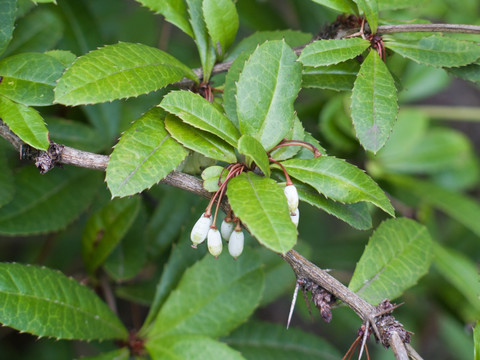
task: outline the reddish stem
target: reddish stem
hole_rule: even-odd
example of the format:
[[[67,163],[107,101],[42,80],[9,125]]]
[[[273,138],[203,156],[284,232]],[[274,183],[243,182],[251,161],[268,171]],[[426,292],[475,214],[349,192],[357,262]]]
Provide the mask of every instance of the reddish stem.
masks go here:
[[[297,140],[282,140],[280,143],[268,151],[267,154],[269,154],[273,151],[279,148],[289,146],[301,146],[309,150],[313,153],[315,158],[319,157],[322,155],[320,151],[313,145],[312,144],[305,141]]]
[[[287,172],[284,166],[279,162],[270,157],[269,160],[269,161],[274,163],[280,166],[282,170],[284,173],[286,180],[286,186],[293,185],[293,183],[290,178],[290,177]]]

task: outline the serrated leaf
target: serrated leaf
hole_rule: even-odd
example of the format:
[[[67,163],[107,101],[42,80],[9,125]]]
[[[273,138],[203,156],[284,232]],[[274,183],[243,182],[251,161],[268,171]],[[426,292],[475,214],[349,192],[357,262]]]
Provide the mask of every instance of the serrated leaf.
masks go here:
[[[188,16],[186,7],[184,1],[174,0],[136,0],[153,11],[154,11],[163,15],[167,21],[175,25],[188,35],[193,37],[192,29],[188,21]]]
[[[292,157],[296,155],[300,150],[305,148],[298,146],[285,146],[277,149],[270,154],[272,158],[278,161],[284,160]],[[286,137],[287,140],[296,140],[305,141],[305,131],[303,127],[302,122],[296,116],[293,125]]]
[[[0,32],[0,55],[5,50],[12,38],[12,34],[14,29],[14,25],[16,13],[17,1],[15,0],[5,0],[0,3],[0,25],[1,23]]]
[[[14,102],[0,95],[0,117],[17,136],[30,146],[42,150],[47,150],[50,145],[48,137],[48,131],[42,118],[38,112],[32,108]]]
[[[8,56],[14,53],[35,52],[43,52],[52,49],[62,37],[63,33],[63,23],[61,18],[57,12],[52,9],[42,8],[38,8],[20,19],[16,25],[13,38],[2,56]]]
[[[207,251],[206,247],[199,247],[196,251],[192,251],[190,235],[192,228],[203,211],[193,205],[184,219],[187,219],[179,237],[177,244],[173,247],[170,255],[156,287],[155,294],[147,317],[139,333],[144,334],[148,332],[156,318],[165,301],[180,281],[185,271],[203,258]]]
[[[59,272],[50,269],[18,264],[0,263],[0,300],[2,304],[0,311],[0,321],[4,325],[39,336],[48,336],[63,339],[91,340],[96,339],[120,339],[125,340],[128,336],[127,330],[116,316],[91,290]]]
[[[223,340],[229,345],[242,353],[247,360],[288,360],[292,359],[301,360],[309,360],[313,359],[326,360],[330,360],[339,359],[341,355],[337,350],[324,339],[306,332],[296,329],[287,329],[282,325],[270,323],[264,323],[256,321],[244,324]]]
[[[205,156],[213,159],[230,163],[236,162],[236,157],[234,148],[218,137],[208,132],[197,129],[183,122],[174,115],[168,114],[165,118],[165,127],[173,138],[186,147]]]
[[[0,185],[1,183],[0,190],[0,207],[1,207],[9,202],[13,199],[15,191],[14,175],[7,162],[6,156],[2,153],[0,153]]]
[[[467,65],[480,58],[480,47],[477,43],[473,42],[464,41],[452,38],[433,35],[428,37],[424,37],[418,40],[397,40],[394,38],[385,42],[386,47],[405,57],[420,63],[436,67],[457,67]]]
[[[434,262],[435,267],[445,279],[461,292],[461,293],[470,303],[474,307],[479,314],[480,312],[480,305],[479,301],[480,289],[480,285],[477,266],[473,261],[463,254],[436,243],[433,251],[435,255]]]
[[[203,9],[203,13],[208,32],[216,49],[218,54],[223,57],[228,49],[234,41],[239,25],[239,20],[235,5],[231,0],[204,0],[202,5]]]
[[[480,83],[480,63],[475,63],[477,64],[472,64],[465,66],[464,66],[457,68],[450,68],[449,67],[448,72],[459,78],[477,83],[477,84]]]
[[[241,73],[250,54],[247,51],[238,55],[233,62],[228,71],[226,75],[224,87],[223,98],[223,105],[226,115],[238,130],[240,127],[237,112],[237,83],[239,79]]]
[[[146,45],[121,42],[113,45],[108,45],[78,58],[59,80],[55,89],[55,103],[70,105],[91,104],[138,96],[162,88],[169,84],[180,80],[186,76],[196,81],[196,76],[191,69],[172,56],[158,49]]]
[[[266,177],[270,177],[270,173],[269,160],[264,148],[255,138],[249,135],[243,135],[238,142],[238,151],[242,154],[246,156],[249,160],[254,162],[263,173]]]
[[[351,204],[344,204],[328,199],[321,195],[313,188],[304,184],[294,184],[297,188],[299,199],[328,213],[347,223],[354,228],[361,230],[366,230],[372,228],[372,219],[367,204],[362,202]]]
[[[355,81],[361,64],[356,60],[351,60],[339,64],[322,67],[313,68],[311,67],[304,67],[302,75],[302,87],[307,88],[319,88],[340,91],[350,91],[353,87]]]
[[[44,53],[45,54],[52,57],[61,63],[65,68],[71,66],[74,61],[75,61],[76,57],[77,56],[70,51],[64,50],[51,50]]]
[[[360,11],[363,12],[368,22],[372,34],[375,34],[377,29],[378,23],[378,7],[377,0],[353,0],[357,4]]]
[[[235,147],[240,136],[238,131],[230,120],[223,115],[217,108],[199,95],[188,91],[172,91],[164,97],[159,106],[182,119],[186,123],[193,126],[216,135],[231,145]]]
[[[352,118],[355,128],[357,137],[364,148],[375,153],[384,146],[389,136],[395,122],[398,107],[397,102],[397,93],[393,79],[388,69],[376,51],[371,51],[362,64],[353,88],[352,95]]]
[[[192,27],[195,42],[199,53],[203,71],[203,81],[208,83],[214,65],[216,61],[216,56],[215,47],[211,39],[208,34],[206,25],[204,19],[203,10],[202,8],[203,0],[186,0],[187,5],[190,16],[190,23]]]
[[[218,341],[202,335],[173,335],[147,341],[146,346],[150,356],[154,360],[189,360],[198,359],[221,360],[244,360],[241,354]]]
[[[56,231],[64,228],[75,219],[90,205],[102,182],[100,173],[71,168],[60,170],[55,169],[42,176],[35,167],[29,166],[21,169],[15,176],[16,192],[12,201],[0,209],[0,234],[9,235],[28,235]]]
[[[170,136],[164,127],[163,120],[166,114],[161,108],[153,108],[137,120],[122,136],[111,155],[106,172],[106,181],[113,196],[128,196],[142,191],[156,184],[178,166],[187,156],[187,151]]]
[[[260,262],[253,252],[247,251],[235,261],[231,256],[225,254],[217,259],[208,255],[194,265],[185,272],[176,290],[172,292],[158,314],[152,327],[148,333],[149,342],[168,335],[185,334],[200,334],[213,337],[223,336],[243,322],[250,316],[260,300],[263,290],[264,277]]]
[[[201,175],[203,182],[203,186],[207,191],[212,192],[216,192],[219,188],[218,182],[221,174],[222,178],[222,182],[224,181],[229,171],[225,171],[225,168],[221,166],[210,166],[203,171]]]
[[[335,10],[345,13],[351,13],[355,14],[359,12],[358,11],[356,4],[351,0],[312,0],[315,2]]]
[[[105,206],[90,217],[86,223],[82,237],[82,256],[87,269],[89,273],[93,273],[105,260],[125,235],[135,219],[138,213],[140,206],[140,202],[138,197],[130,197],[132,198],[114,199]]]
[[[260,45],[267,41],[276,40],[284,40],[291,47],[301,46],[309,42],[312,38],[312,34],[288,29],[290,30],[261,31],[258,31],[243,39],[230,50],[228,56],[224,61],[232,61],[242,54],[250,54]]]
[[[364,52],[370,45],[370,41],[360,38],[348,38],[346,39],[341,39],[319,40],[309,44],[303,49],[301,54],[298,59],[305,66],[315,67],[333,65],[353,58]]]
[[[363,171],[351,164],[341,159],[329,156],[322,156],[314,159],[297,159],[287,160],[282,163],[290,176],[313,187],[320,193],[333,200],[348,203],[354,203],[365,201],[372,203],[394,217],[394,210],[385,194],[377,184]]]
[[[54,89],[57,79],[62,75],[64,68],[61,63],[51,56],[39,53],[24,53],[6,58],[0,61],[0,76],[3,78],[0,84],[0,94],[16,102],[29,106],[44,106],[52,104],[54,97],[53,89]]]
[[[393,299],[399,296],[408,288],[417,283],[418,279],[428,272],[433,256],[433,243],[426,227],[412,220],[404,218],[386,220],[379,226],[371,237],[360,260],[357,265],[350,283],[349,288],[371,304],[376,305],[386,298]]]
[[[480,206],[478,202],[471,198],[454,191],[448,190],[429,181],[419,180],[411,177],[399,175],[390,175],[385,178],[394,185],[407,190],[412,194],[421,199],[428,204],[442,211],[468,228],[480,237],[480,222],[477,220],[480,219]]]
[[[300,88],[301,76],[301,65],[296,61],[296,57],[292,50],[282,41],[271,41],[259,46],[249,59],[240,75],[237,85],[237,111],[241,133],[254,136],[267,151],[283,139],[293,125],[295,115],[293,103],[296,98]]]
[[[261,244],[274,251],[282,253],[286,253],[295,245],[297,238],[297,231],[290,218],[286,198],[283,191],[274,180],[267,178],[261,177],[251,172],[243,173],[229,181],[227,189],[227,195],[231,206],[234,212],[248,228],[251,233]]]

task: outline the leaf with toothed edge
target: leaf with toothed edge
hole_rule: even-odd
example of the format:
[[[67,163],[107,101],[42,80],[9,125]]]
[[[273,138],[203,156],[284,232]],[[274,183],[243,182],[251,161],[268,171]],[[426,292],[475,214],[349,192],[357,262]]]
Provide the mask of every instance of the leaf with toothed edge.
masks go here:
[[[0,300],[2,304],[0,311],[0,322],[4,325],[42,337],[53,337],[59,339],[66,339],[89,340],[116,339],[127,340],[128,333],[124,326],[114,313],[100,299],[93,291],[59,272],[51,269],[13,263],[0,263]]]
[[[309,44],[304,48],[298,60],[305,66],[315,67],[333,65],[353,58],[359,55],[370,46],[370,42],[361,38],[349,38],[346,39],[319,40]]]
[[[34,109],[21,104],[16,103],[0,95],[0,118],[7,124],[11,131],[15,133],[19,138],[32,147],[42,150],[47,150],[50,145],[48,137],[48,131],[41,115]]]
[[[426,227],[410,219],[404,218],[386,220],[378,227],[371,237],[363,254],[357,265],[350,283],[349,288],[370,303],[376,305],[385,298],[392,299],[398,297],[408,288],[414,285],[428,270],[433,259],[433,242]]]
[[[238,16],[234,2],[231,0],[203,0],[202,8],[205,21],[209,34],[218,53],[222,58],[235,39],[239,24]]]
[[[289,251],[295,245],[297,238],[297,231],[295,226],[290,219],[286,198],[283,191],[274,180],[256,175],[252,172],[243,173],[229,181],[227,189],[227,194],[231,207],[234,212],[248,228],[251,233],[261,244],[274,251],[282,253]]]
[[[364,148],[375,153],[384,146],[389,136],[395,122],[398,108],[397,101],[397,91],[395,87],[394,81],[388,69],[376,51],[372,50],[362,64],[352,91],[352,102],[351,107],[352,118],[357,137]]]
[[[131,195],[142,191],[156,184],[171,172],[184,160],[188,153],[183,147],[175,141],[165,129],[163,121],[166,115],[165,111],[157,107],[150,110],[137,120],[122,136],[111,154],[106,171],[106,180],[113,197],[119,197]]]
[[[378,7],[377,0],[353,0],[357,4],[360,11],[364,13],[372,34],[375,34],[377,30],[378,20]]]
[[[330,199],[346,203],[369,202],[380,208],[390,215],[394,216],[394,209],[386,195],[382,190],[364,171],[345,161],[331,156],[322,156],[312,159],[297,159],[287,160],[282,163],[290,176],[298,180],[315,188],[319,193],[323,194]],[[274,167],[278,168],[276,164]]]
[[[215,135],[195,128],[183,122],[175,116],[168,113],[165,119],[165,127],[175,140],[182,144],[186,147],[203,155],[210,158],[228,163],[232,163],[236,162],[236,157],[234,148]]]
[[[187,77],[196,81],[197,77],[188,67],[172,56],[158,49],[140,44],[121,42],[117,44],[105,46],[78,58],[58,81],[55,90],[55,103],[67,105],[93,104],[125,98],[133,97],[154,91]]]
[[[64,228],[79,216],[90,205],[102,184],[101,174],[99,173],[77,168],[54,169],[43,175],[33,166],[24,167],[15,174],[16,191],[12,200],[7,204],[0,208],[0,234],[9,235],[30,235],[57,231]]]
[[[188,91],[180,91],[171,92],[165,96],[159,106],[167,111],[183,120],[186,123],[202,130],[216,135],[234,147],[236,146],[240,135],[233,123],[212,104],[199,95]]]

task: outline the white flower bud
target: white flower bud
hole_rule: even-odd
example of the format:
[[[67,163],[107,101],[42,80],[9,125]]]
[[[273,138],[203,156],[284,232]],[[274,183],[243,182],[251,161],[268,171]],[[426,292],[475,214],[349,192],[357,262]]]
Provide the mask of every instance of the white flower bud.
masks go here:
[[[284,192],[287,199],[288,206],[290,213],[295,213],[298,207],[299,200],[297,190],[295,186],[293,185],[288,185],[284,188]]]
[[[196,248],[197,245],[203,242],[206,238],[213,220],[211,216],[207,217],[203,213],[202,215],[196,223],[193,228],[191,234],[191,240],[193,244],[192,246]]]
[[[217,228],[210,228],[209,232],[208,230],[208,234],[207,243],[209,252],[215,257],[217,257],[221,254],[222,250],[222,241],[220,233]]]
[[[230,255],[236,259],[239,255],[240,256],[243,251],[244,243],[244,235],[243,231],[239,230],[241,231],[233,231],[230,237],[228,245],[228,248]]]
[[[299,209],[297,209],[295,213],[291,214],[290,215],[291,220],[294,224],[297,228],[298,227],[299,219]]]
[[[220,230],[222,238],[226,241],[229,241],[229,239],[232,233],[235,226],[235,224],[233,221],[227,222],[224,219],[221,224],[221,228]]]

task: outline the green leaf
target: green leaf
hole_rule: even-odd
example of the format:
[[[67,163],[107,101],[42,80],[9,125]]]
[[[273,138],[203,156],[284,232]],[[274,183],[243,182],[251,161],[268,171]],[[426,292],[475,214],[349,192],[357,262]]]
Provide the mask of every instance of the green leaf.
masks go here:
[[[13,199],[15,191],[14,175],[8,164],[5,154],[0,153],[0,185],[1,183],[0,190],[0,207],[8,203]]]
[[[13,38],[2,56],[8,56],[14,53],[35,52],[43,52],[51,49],[56,45],[63,35],[63,23],[61,18],[54,9],[38,8],[19,20],[15,29]]]
[[[223,115],[215,106],[199,95],[188,91],[172,91],[164,97],[159,106],[182,119],[186,123],[193,126],[216,135],[231,145],[235,147],[240,136],[238,131],[230,120]]]
[[[44,53],[54,58],[58,61],[66,68],[66,67],[70,67],[75,60],[77,56],[70,51],[64,50],[51,50]]]
[[[285,160],[294,156],[298,153],[304,148],[299,146],[284,146],[286,147],[281,147],[272,152],[270,155],[272,158],[278,161]],[[288,134],[284,137],[288,140],[296,140],[305,141],[305,131],[303,127],[302,122],[296,116],[293,125]]]
[[[354,203],[364,201],[370,202],[394,217],[394,210],[387,197],[378,185],[363,171],[351,164],[341,159],[329,156],[322,156],[314,159],[293,159],[282,162],[289,175],[304,183],[308,184],[314,188],[320,193],[333,200],[348,203]]]
[[[153,360],[191,360],[198,359],[221,360],[244,360],[241,354],[222,343],[205,336],[199,335],[174,335],[152,340],[147,340],[146,347],[150,355]]]
[[[237,83],[239,79],[241,73],[250,54],[247,52],[245,52],[236,57],[228,71],[225,80],[223,96],[223,105],[226,115],[238,130],[240,127],[237,112]]]
[[[106,172],[106,181],[113,196],[128,196],[142,191],[156,184],[178,166],[186,157],[187,151],[172,138],[165,129],[162,121],[165,116],[165,112],[158,108],[153,108],[141,117],[123,134],[110,157]]]
[[[350,0],[313,0],[313,1],[322,5],[338,11],[340,12],[347,13],[357,14],[358,10],[356,5],[354,1]]]
[[[145,233],[145,229],[147,222],[147,213],[145,208],[139,201],[138,214],[130,213],[131,218],[126,218],[124,223],[112,232],[111,224],[106,224],[101,241],[96,243],[96,248],[103,245],[105,250],[106,246],[103,243],[107,236],[106,232],[108,231],[109,235],[113,235],[111,239],[118,235],[125,223],[133,222],[126,233],[118,244],[104,261],[104,268],[108,273],[116,282],[120,282],[128,280],[132,278],[138,274],[142,268],[146,260],[147,254],[147,246]],[[117,221],[123,215],[117,214]],[[114,236],[112,233],[117,232]]]
[[[477,64],[472,64],[465,66],[457,68],[450,68],[449,67],[448,72],[459,78],[477,83],[478,85],[480,82],[480,64],[476,63]]]
[[[59,118],[47,118],[46,121],[48,125],[49,133],[49,137],[52,141],[78,149],[91,152],[97,152],[105,148],[105,138],[95,129],[91,126],[83,122],[67,120]]]
[[[203,186],[207,191],[212,192],[216,192],[219,188],[218,182],[221,174],[222,176],[222,182],[224,181],[228,173],[229,172],[224,170],[225,168],[221,166],[210,166],[203,171],[201,175],[203,182]]]
[[[17,0],[5,0],[0,3],[0,25],[1,23],[0,32],[0,55],[4,51],[11,40],[14,26],[17,4]]]
[[[202,8],[203,0],[186,0],[190,17],[190,23],[192,27],[195,41],[199,53],[203,71],[203,81],[208,82],[210,78],[211,72],[216,61],[216,56],[215,47],[211,39],[208,34],[206,25],[204,19],[203,10]]]
[[[235,5],[231,0],[203,0],[203,13],[206,25],[212,41],[219,54],[222,58],[230,46],[231,46],[235,39],[239,24],[238,16]]]
[[[206,247],[200,247],[195,251],[192,250],[190,236],[192,229],[202,212],[198,207],[194,206],[189,209],[188,213],[184,218],[184,226],[180,235],[179,240],[175,245],[162,272],[161,277],[156,287],[154,299],[151,305],[150,310],[140,332],[143,335],[149,332],[150,329],[165,301],[179,283],[185,271],[203,258],[207,251]]]
[[[38,106],[52,105],[54,96],[53,90],[55,86],[57,79],[62,75],[64,68],[61,63],[51,56],[39,53],[24,53],[6,58],[0,61],[0,74],[3,78],[0,84],[0,94],[14,101],[25,105]]]
[[[186,334],[199,334],[214,337],[225,335],[247,319],[256,307],[261,298],[263,290],[264,277],[261,264],[253,252],[247,251],[235,261],[231,256],[225,254],[217,259],[208,255],[194,265],[185,272],[176,290],[172,292],[161,309],[152,327],[148,333],[149,343],[167,335]]]
[[[466,256],[452,249],[450,249],[439,244],[435,244],[434,251],[435,256],[434,261],[434,266],[446,280],[459,290],[475,309],[480,314],[480,304],[478,300],[480,293],[480,285],[477,265],[470,259]]]
[[[184,0],[172,0],[136,0],[153,11],[154,11],[163,15],[167,21],[175,25],[188,35],[193,37],[192,29],[187,19],[188,15]]]
[[[239,174],[240,175],[230,180],[227,189],[227,195],[231,206],[234,212],[248,228],[252,235],[263,245],[276,252],[285,253],[291,249],[295,244],[297,239],[297,231],[290,218],[286,198],[282,190],[273,179],[261,177],[251,172]]]
[[[208,132],[199,130],[183,122],[174,115],[168,114],[165,119],[165,127],[173,138],[188,148],[210,158],[229,163],[237,162],[234,148],[218,137]]]
[[[350,38],[346,39],[317,40],[309,44],[303,49],[301,54],[298,59],[305,66],[315,67],[333,65],[353,58],[364,52],[370,45],[370,41],[360,38]]]
[[[17,136],[30,146],[42,150],[47,150],[50,145],[48,137],[48,131],[42,118],[38,112],[32,108],[14,102],[0,95],[0,117]]]
[[[104,261],[126,234],[136,217],[140,207],[140,202],[138,197],[133,197],[122,199],[114,199],[101,209],[92,215],[86,222],[82,237],[82,256],[87,269],[89,273],[93,273]]]
[[[21,169],[15,176],[15,182],[17,189],[13,200],[8,204],[0,208],[0,234],[11,235],[28,235],[56,231],[64,228],[75,219],[90,205],[102,182],[100,173],[71,168],[61,170],[56,168],[41,176],[36,168],[29,166]]]
[[[301,76],[301,65],[297,62],[294,52],[282,41],[271,41],[259,46],[251,56],[243,69],[237,84],[237,111],[241,132],[252,136],[259,140],[265,149],[270,149],[283,139],[293,125],[295,115],[293,105],[300,88]]]
[[[379,1],[378,3],[379,11],[400,9],[411,7],[416,7],[419,5],[418,0],[390,0],[388,1]]]
[[[427,273],[433,258],[433,243],[426,227],[412,220],[404,218],[386,220],[379,226],[371,237],[367,246],[356,268],[350,283],[349,288],[371,304],[376,305],[386,298],[393,299],[399,296],[408,288],[417,283],[418,279]]]
[[[125,43],[120,43],[112,45],[108,45],[78,58],[59,80],[55,89],[55,102],[66,105],[93,104],[145,94],[187,77],[196,80],[196,76],[191,69],[172,56],[158,49],[141,44]]]
[[[384,146],[389,136],[396,119],[397,109],[397,93],[393,79],[388,69],[376,51],[370,51],[370,53],[362,64],[353,88],[352,95],[352,117],[358,139],[364,148],[375,153]]]
[[[348,91],[352,90],[355,81],[360,68],[360,63],[356,60],[351,60],[339,64],[322,67],[318,67],[314,68],[310,67],[304,67],[302,75],[302,87],[307,88],[318,88],[339,91]]]
[[[247,157],[247,161],[254,162],[263,173],[266,177],[270,177],[270,173],[269,160],[264,148],[255,138],[249,135],[243,135],[238,142],[238,151]]]
[[[254,52],[257,47],[267,41],[276,40],[284,40],[291,47],[301,46],[309,42],[312,38],[312,34],[293,30],[276,30],[274,31],[258,31],[243,39],[230,50],[228,56],[224,61],[232,61],[242,54],[247,54],[247,56]]]
[[[297,329],[287,329],[282,325],[270,323],[254,322],[249,322],[239,328],[223,340],[229,345],[242,353],[247,360],[288,360],[292,359],[301,360],[309,360],[313,359],[324,360],[330,360],[339,359],[341,356],[339,352],[323,338],[311,334]]]
[[[415,179],[411,177],[398,175],[391,175],[384,178],[394,185],[406,190],[428,204],[442,211],[465,226],[480,237],[480,222],[477,220],[480,219],[480,205],[474,199],[453,191],[441,187],[431,182]]]
[[[130,356],[130,353],[128,349],[124,347],[116,350],[105,352],[95,356],[82,357],[81,360],[129,360]]]
[[[375,34],[377,30],[378,22],[378,7],[377,0],[353,0],[357,4],[360,11],[363,12],[368,22],[368,24],[371,30],[372,34]]]
[[[457,67],[467,65],[480,58],[480,46],[474,42],[463,41],[452,38],[432,35],[434,36],[424,37],[418,40],[397,40],[393,38],[385,42],[386,47],[405,57],[420,63],[436,67]]]
[[[44,268],[33,266],[10,263],[0,263],[0,300],[2,304],[0,311],[0,322],[4,325],[42,337],[47,336],[59,339],[75,339],[82,340],[105,339],[127,339],[128,335],[127,330],[116,316],[91,290],[59,272]]]
[[[474,346],[474,360],[478,360],[480,357],[480,321],[477,321],[476,325],[473,332]]]
[[[372,228],[372,219],[367,204],[362,202],[351,204],[342,204],[319,195],[315,189],[305,184],[295,184],[299,195],[299,199],[328,213],[347,223],[354,228],[361,230],[366,230]]]

